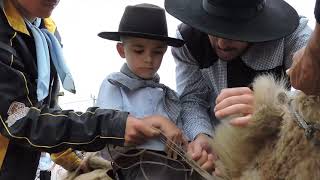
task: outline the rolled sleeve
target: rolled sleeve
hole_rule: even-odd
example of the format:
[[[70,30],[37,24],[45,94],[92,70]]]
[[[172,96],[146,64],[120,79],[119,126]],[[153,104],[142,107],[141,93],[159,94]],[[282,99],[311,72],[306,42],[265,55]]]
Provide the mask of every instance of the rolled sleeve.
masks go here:
[[[308,19],[305,17],[300,17],[299,25],[297,29],[290,35],[285,38],[285,68],[287,69],[291,67],[292,63],[293,54],[300,49],[306,45],[311,35],[312,31],[310,27],[308,25]]]

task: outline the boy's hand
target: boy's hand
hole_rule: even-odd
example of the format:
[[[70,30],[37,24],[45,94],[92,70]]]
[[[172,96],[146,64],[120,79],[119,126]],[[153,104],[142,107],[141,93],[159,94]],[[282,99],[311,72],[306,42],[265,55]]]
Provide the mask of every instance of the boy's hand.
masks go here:
[[[246,87],[239,87],[235,88],[229,88],[223,89],[216,99],[216,105],[214,110],[215,114],[215,115],[218,119],[222,119],[227,117],[230,116],[237,116],[237,117],[231,120],[230,124],[237,126],[246,126],[251,118],[252,116],[254,99],[253,92],[250,88]]]
[[[209,137],[206,136],[208,135],[203,134],[199,134],[193,141],[189,143],[188,148],[188,155],[202,167],[200,168],[202,168],[210,173],[211,173],[215,170],[215,166],[214,162],[217,158],[216,156],[212,151],[209,145]]]
[[[184,149],[186,149],[187,145],[187,141],[182,132],[179,128],[177,128],[175,124],[174,124],[170,121],[165,121],[163,122],[162,123],[162,127],[160,128],[161,130],[167,138],[166,148],[165,152],[166,151],[168,155],[168,157],[173,157],[171,158],[177,159],[177,153],[174,152],[170,147],[171,147],[175,144]]]
[[[144,121],[138,119],[134,117],[129,115],[127,119],[126,127],[125,132],[125,144],[126,146],[131,145],[136,145],[141,144],[145,141],[146,137],[147,139],[155,137],[159,135],[161,133],[155,129],[149,124]]]
[[[156,115],[152,116],[151,116],[143,118],[143,120],[149,123],[154,127],[158,129],[166,136],[167,140],[166,147],[167,145],[166,151],[169,157],[171,157],[176,158],[177,156],[170,148],[173,144],[174,143],[183,148],[186,148],[187,144],[187,141],[182,132],[173,122],[168,119],[162,116]]]

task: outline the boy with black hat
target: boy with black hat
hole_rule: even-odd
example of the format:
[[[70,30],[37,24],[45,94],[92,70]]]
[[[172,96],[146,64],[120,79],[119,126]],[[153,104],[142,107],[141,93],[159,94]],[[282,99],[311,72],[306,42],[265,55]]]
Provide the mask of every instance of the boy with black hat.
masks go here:
[[[290,67],[293,53],[305,45],[310,35],[311,31],[305,18],[300,18],[295,10],[283,0],[244,0],[240,1],[234,0],[165,0],[165,8],[172,15],[184,23],[178,26],[177,37],[182,38],[187,43],[181,48],[173,48],[172,52],[176,61],[177,91],[181,98],[182,110],[181,114],[185,132],[190,139],[195,140],[190,143],[189,149],[195,161],[203,155],[202,151],[212,152],[206,139],[206,135],[212,135],[214,125],[219,122],[216,120],[231,116],[237,116],[230,121],[234,125],[245,126],[250,120],[253,109],[253,93],[248,87],[256,76],[263,73],[271,73],[279,77],[284,75],[286,69]],[[204,168],[213,170],[212,166],[208,167],[204,161]],[[204,147],[200,149],[193,148],[193,146]]]
[[[179,145],[185,145],[186,141],[183,137],[181,130],[177,127],[181,127],[180,116],[180,102],[178,97],[174,91],[159,82],[159,77],[157,73],[164,55],[168,46],[180,47],[185,43],[181,40],[168,37],[165,13],[164,9],[151,4],[140,4],[133,6],[127,6],[125,10],[120,23],[118,32],[100,32],[99,36],[106,39],[117,41],[117,50],[120,56],[126,59],[126,63],[122,67],[120,72],[113,73],[107,76],[101,86],[97,102],[97,106],[104,108],[111,109],[125,110],[138,117],[147,117],[151,115],[158,115],[170,118],[172,123],[150,120],[150,123],[159,127],[164,133],[169,140],[167,146],[169,149],[167,154],[165,152],[164,140],[149,139],[142,145],[129,150],[121,148],[122,153],[119,154],[114,148],[110,154],[115,163],[116,173],[120,179],[183,179],[187,178],[186,168],[183,162],[165,155],[170,154],[170,143],[175,143]],[[117,158],[112,157],[117,154]]]

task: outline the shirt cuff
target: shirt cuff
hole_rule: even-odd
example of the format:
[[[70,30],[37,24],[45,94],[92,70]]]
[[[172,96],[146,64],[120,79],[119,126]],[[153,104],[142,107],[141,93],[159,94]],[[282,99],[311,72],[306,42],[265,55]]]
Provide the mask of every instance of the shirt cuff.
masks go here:
[[[191,128],[187,131],[186,135],[188,136],[189,140],[193,141],[196,137],[197,135],[201,134],[205,134],[209,136],[212,136],[213,134],[213,128],[205,127],[198,128],[194,127],[192,128]]]

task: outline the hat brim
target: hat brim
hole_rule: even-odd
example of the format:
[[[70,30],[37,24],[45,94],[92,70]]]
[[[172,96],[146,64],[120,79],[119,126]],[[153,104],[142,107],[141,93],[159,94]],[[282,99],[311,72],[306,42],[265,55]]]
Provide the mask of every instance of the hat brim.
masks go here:
[[[167,12],[181,21],[203,32],[211,35],[228,39],[250,42],[261,42],[279,39],[284,37],[294,32],[299,24],[299,17],[296,11],[288,4],[282,0],[268,0],[263,10],[255,17],[248,21],[232,21],[208,14],[202,7],[202,0],[165,0],[165,8]]]
[[[183,46],[185,42],[183,40],[169,37],[165,36],[156,35],[152,34],[141,33],[133,32],[101,32],[97,35],[102,38],[111,40],[116,41],[120,41],[120,37],[123,36],[136,37],[140,38],[144,38],[156,40],[164,41],[167,45],[175,47],[179,47]]]

